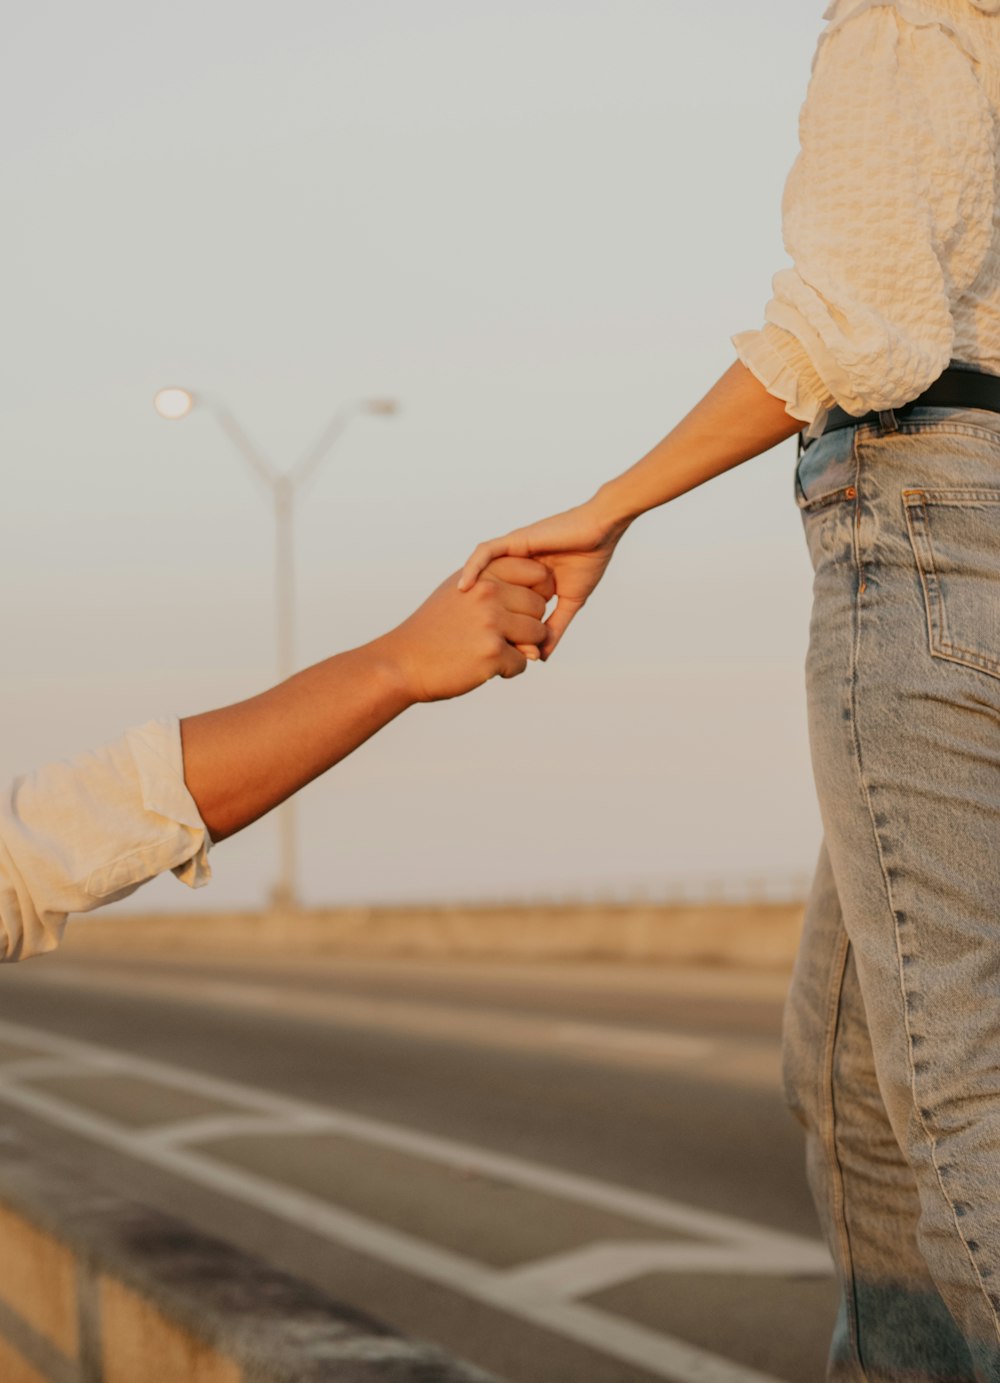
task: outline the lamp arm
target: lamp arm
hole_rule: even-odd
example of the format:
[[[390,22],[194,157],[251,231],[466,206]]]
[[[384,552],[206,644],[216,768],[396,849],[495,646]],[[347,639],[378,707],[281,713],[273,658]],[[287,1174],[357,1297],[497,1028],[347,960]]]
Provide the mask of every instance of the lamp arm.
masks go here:
[[[213,400],[209,405],[219,425],[242,456],[251,470],[270,492],[272,492],[279,477],[276,470],[251,440],[239,422],[226,406]]]
[[[358,409],[358,405],[354,404],[339,407],[313,443],[292,467],[288,473],[289,481],[296,487],[313,474],[325,458],[333,444],[337,441]]]

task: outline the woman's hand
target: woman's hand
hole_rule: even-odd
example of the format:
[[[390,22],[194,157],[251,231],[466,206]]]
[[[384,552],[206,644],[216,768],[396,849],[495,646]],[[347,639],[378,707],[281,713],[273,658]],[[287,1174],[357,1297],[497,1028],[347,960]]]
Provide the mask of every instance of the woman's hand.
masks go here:
[[[628,527],[628,522],[611,516],[598,496],[586,503],[525,527],[514,530],[503,537],[479,544],[464,566],[459,583],[460,591],[470,591],[490,562],[505,556],[534,557],[545,564],[554,578],[557,603],[545,623],[545,639],[540,648],[543,659],[550,656],[570,623],[582,607],[601,578],[621,537]]]
[[[620,539],[634,519],[791,437],[802,425],[788,414],[783,399],[772,396],[745,366],[737,360],[687,416],[661,441],[624,473],[601,486],[591,501],[478,546],[464,567],[458,589],[469,592],[490,561],[501,556],[537,557],[554,573],[558,603],[546,623],[546,635],[540,654],[547,658],[600,579]]]

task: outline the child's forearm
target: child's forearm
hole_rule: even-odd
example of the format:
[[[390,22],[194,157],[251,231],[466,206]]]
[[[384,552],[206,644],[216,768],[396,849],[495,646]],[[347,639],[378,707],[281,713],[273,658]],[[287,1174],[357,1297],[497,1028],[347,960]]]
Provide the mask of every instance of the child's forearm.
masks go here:
[[[371,644],[332,657],[301,672],[281,684],[240,703],[181,720],[185,780],[213,840],[218,841],[244,828],[347,756],[414,702],[399,672],[380,639]]]
[[[447,580],[397,628],[361,648],[331,657],[263,693],[234,705],[181,720],[185,781],[211,837],[217,841],[244,828],[340,761],[413,703],[463,695],[494,676],[516,677],[544,638],[544,608],[555,587],[545,566],[525,559],[508,559],[491,565],[474,600],[461,596],[453,579]]]

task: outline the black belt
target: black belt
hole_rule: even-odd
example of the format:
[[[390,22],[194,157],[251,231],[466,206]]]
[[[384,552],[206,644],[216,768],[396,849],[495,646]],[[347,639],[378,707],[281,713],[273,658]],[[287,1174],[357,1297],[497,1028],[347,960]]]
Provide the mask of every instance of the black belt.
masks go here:
[[[838,406],[831,409],[824,427],[824,433],[851,426],[880,423],[891,430],[897,420],[906,418],[911,411],[919,407],[941,407],[983,409],[1000,413],[1000,377],[977,370],[950,367],[920,395],[907,403],[889,410],[873,410],[860,416],[850,414]]]

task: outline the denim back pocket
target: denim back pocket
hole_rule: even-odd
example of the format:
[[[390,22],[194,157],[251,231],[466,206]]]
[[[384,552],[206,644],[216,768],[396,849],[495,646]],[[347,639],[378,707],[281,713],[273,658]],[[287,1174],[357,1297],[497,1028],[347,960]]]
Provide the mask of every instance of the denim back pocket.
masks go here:
[[[931,654],[1000,677],[1000,489],[906,489],[902,495],[909,537],[923,589]]]

